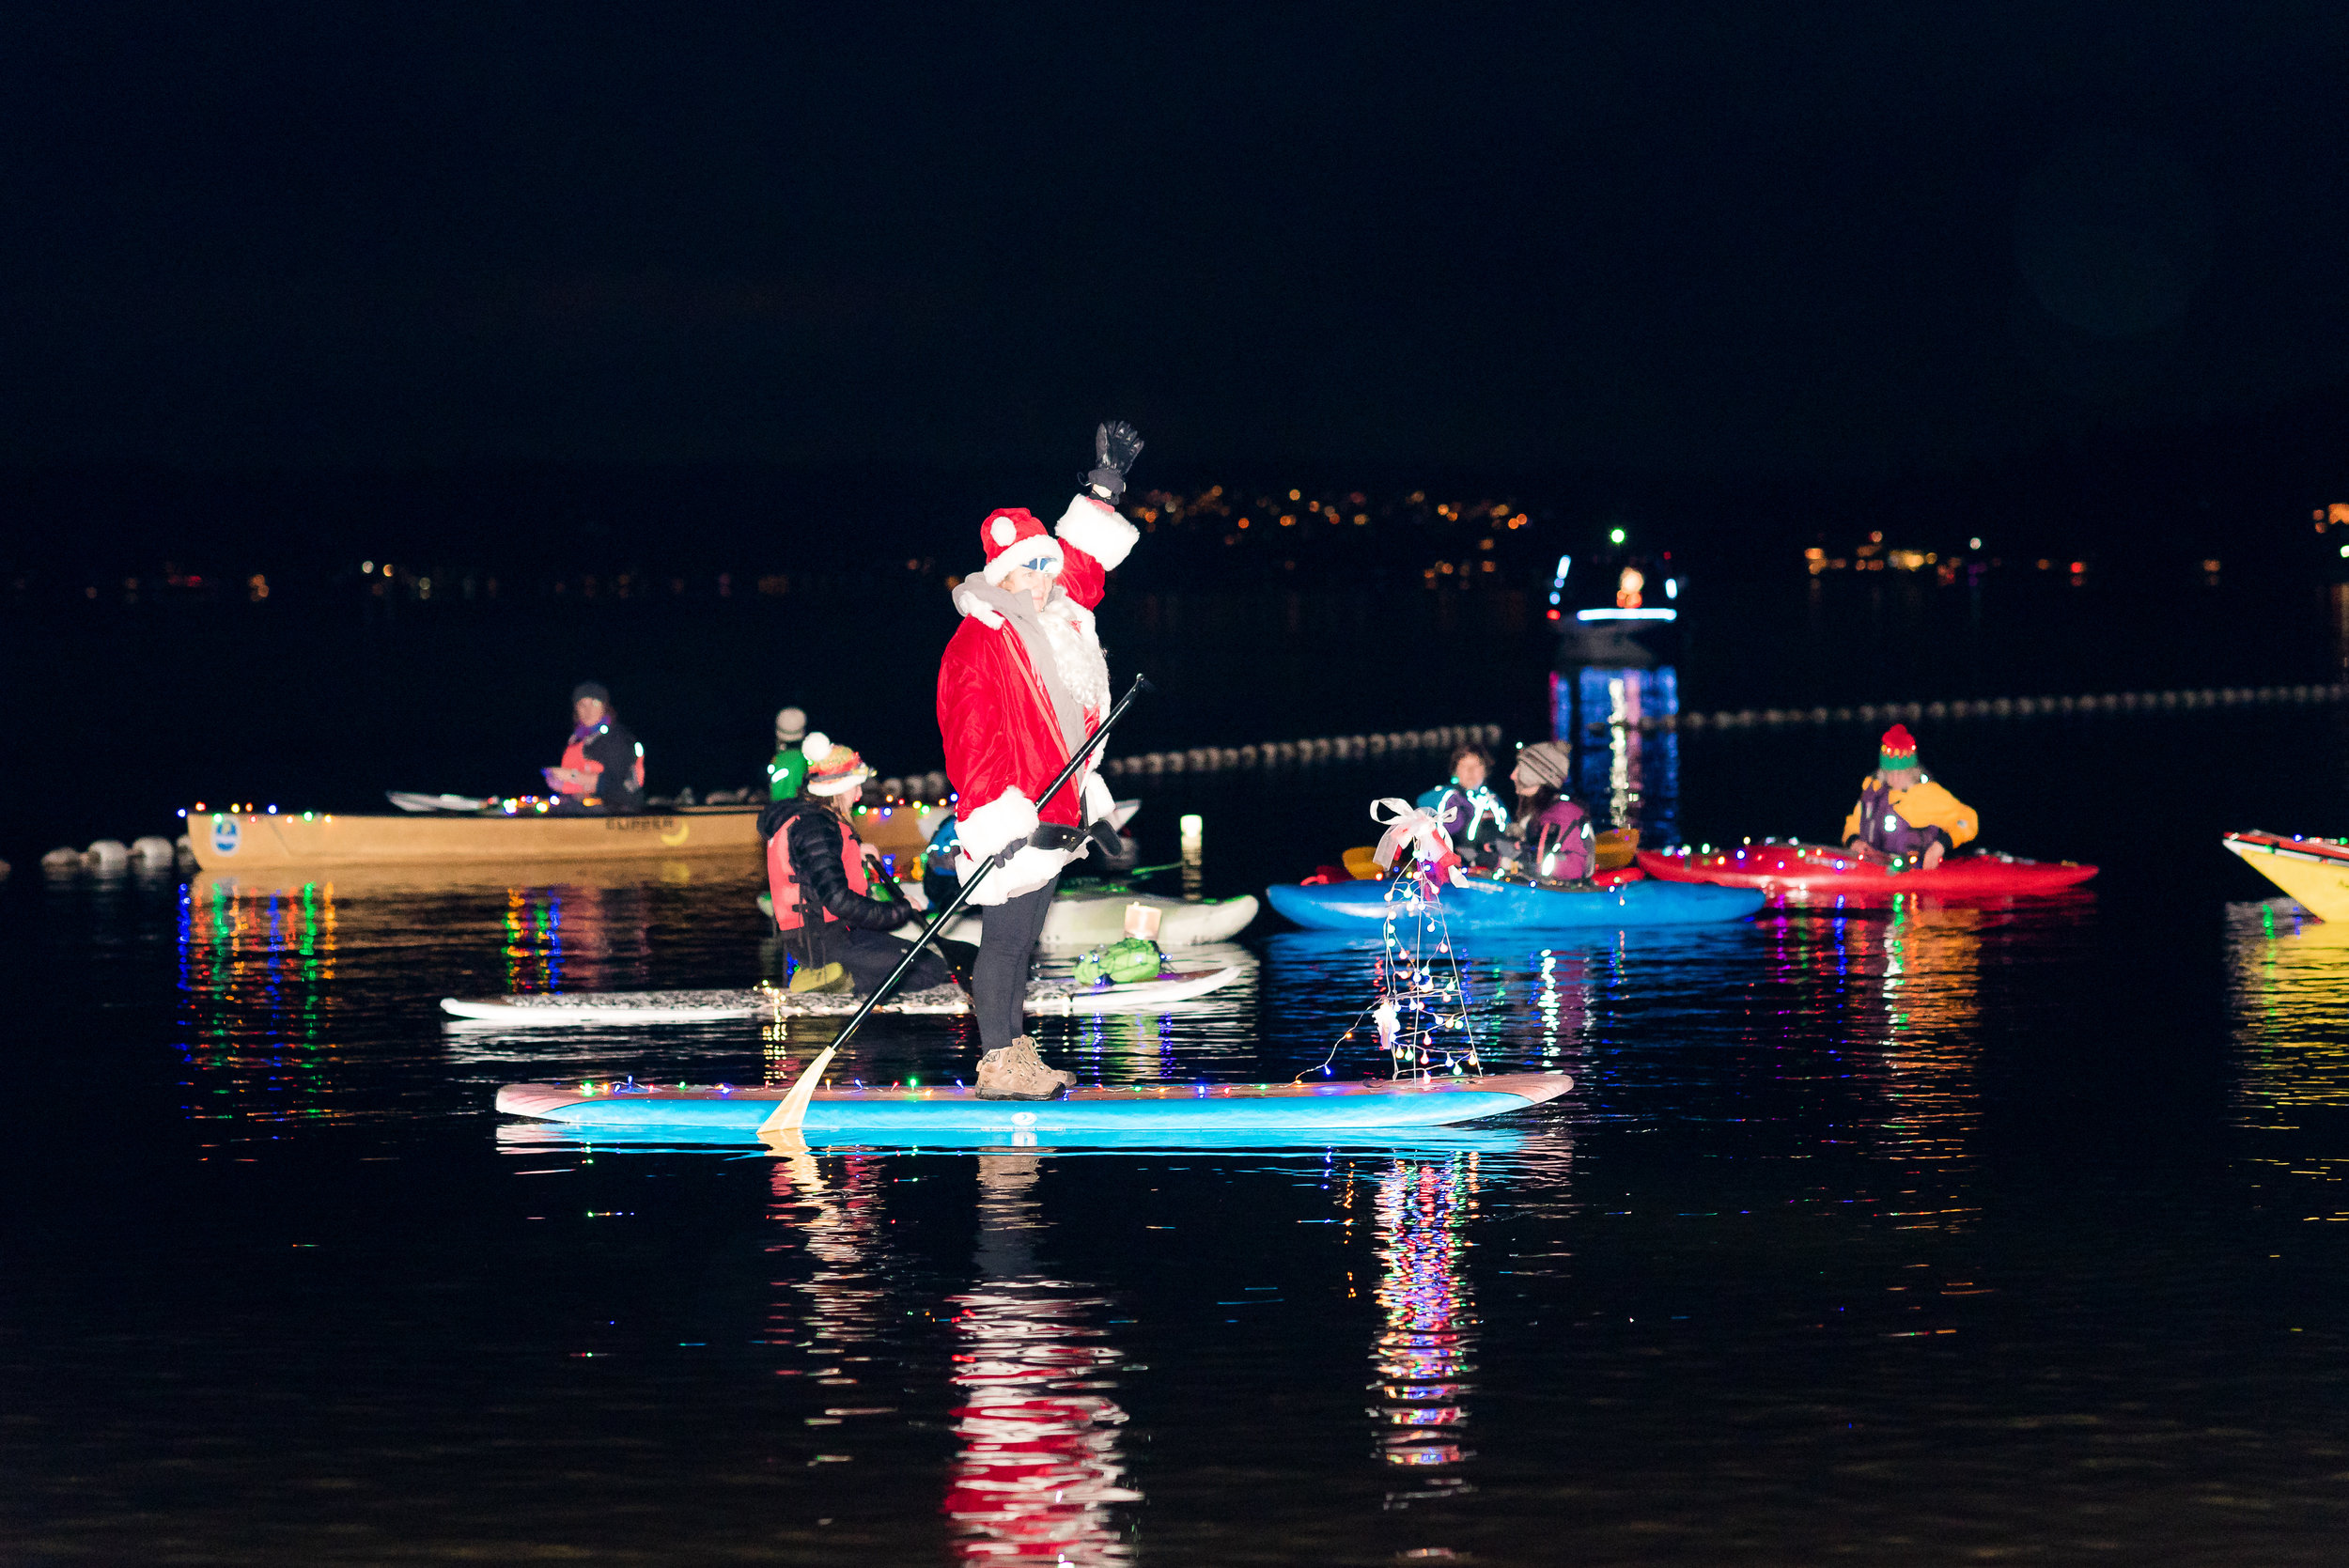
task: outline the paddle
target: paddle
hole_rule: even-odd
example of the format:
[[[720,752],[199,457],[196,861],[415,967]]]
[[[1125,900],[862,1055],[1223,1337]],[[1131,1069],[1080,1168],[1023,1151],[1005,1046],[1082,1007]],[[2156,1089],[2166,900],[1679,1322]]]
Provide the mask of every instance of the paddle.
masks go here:
[[[917,939],[894,971],[869,995],[833,1042],[833,1049],[848,1040],[879,1003],[887,998],[931,940],[940,935],[960,911],[988,873],[1010,861],[1025,844],[1009,845],[994,858],[982,862],[977,871],[957,892],[955,897]],[[1137,675],[1131,687],[1081,747],[1038,799],[1039,809],[1056,796],[1105,740],[1112,727],[1139,695],[1153,689],[1147,678]]]
[[[796,1132],[802,1125],[807,1106],[820,1083],[822,1074],[836,1053],[837,1043],[817,1056],[757,1129],[758,1134],[763,1137],[776,1133]]]

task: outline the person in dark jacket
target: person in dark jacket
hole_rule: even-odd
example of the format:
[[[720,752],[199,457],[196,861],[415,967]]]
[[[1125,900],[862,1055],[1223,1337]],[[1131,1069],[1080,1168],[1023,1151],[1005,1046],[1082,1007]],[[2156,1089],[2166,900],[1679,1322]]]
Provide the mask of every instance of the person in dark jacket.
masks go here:
[[[597,682],[582,682],[571,694],[575,724],[559,766],[541,769],[547,785],[560,798],[559,809],[568,812],[631,815],[644,810],[644,749],[613,710],[608,691]]]
[[[914,923],[925,899],[918,888],[897,889],[867,857],[872,853],[856,833],[849,815],[872,771],[853,750],[811,732],[801,746],[809,766],[801,799],[770,802],[759,818],[767,842],[770,896],[775,923],[799,970],[792,982],[793,990],[838,990],[868,995],[893,973],[913,943],[890,934]],[[948,956],[967,967],[968,945],[941,940],[931,943],[900,982],[899,992],[944,986],[954,978]]]

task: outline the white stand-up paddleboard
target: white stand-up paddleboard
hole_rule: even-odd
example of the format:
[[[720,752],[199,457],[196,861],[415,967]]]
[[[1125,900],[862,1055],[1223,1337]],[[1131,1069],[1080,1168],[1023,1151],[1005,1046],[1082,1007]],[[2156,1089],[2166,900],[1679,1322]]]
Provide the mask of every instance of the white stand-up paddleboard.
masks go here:
[[[1088,949],[1117,941],[1125,936],[1128,907],[1140,904],[1160,912],[1156,939],[1162,948],[1178,948],[1228,939],[1239,934],[1257,915],[1260,904],[1252,894],[1213,901],[1191,902],[1165,896],[1121,892],[1088,893],[1073,892],[1054,896],[1036,944],[1047,950]],[[957,917],[942,935],[973,944],[981,942],[982,922],[974,912]]]
[[[1112,943],[1125,936],[1126,910],[1136,903],[1159,910],[1161,919],[1156,939],[1161,948],[1178,948],[1227,940],[1242,932],[1259,913],[1259,901],[1252,895],[1200,902],[1127,892],[1074,892],[1059,893],[1053,900],[1037,940],[1039,949],[1061,951],[1088,949]],[[949,939],[979,945],[983,922],[974,910],[961,915],[941,934]],[[757,895],[758,907],[771,919],[771,897],[764,893]]]
[[[797,992],[761,986],[752,989],[588,993],[536,993],[501,997],[442,1000],[443,1012],[469,1025],[490,1025],[503,1029],[597,1026],[613,1027],[851,1015],[861,1003],[854,995]],[[1241,977],[1242,966],[1169,973],[1154,981],[1085,986],[1068,981],[1034,981],[1029,987],[1024,1010],[1037,1016],[1142,1014],[1218,991]],[[901,994],[880,1005],[876,1012],[912,1015],[950,1015],[969,1012],[969,999],[957,986],[948,986]]]

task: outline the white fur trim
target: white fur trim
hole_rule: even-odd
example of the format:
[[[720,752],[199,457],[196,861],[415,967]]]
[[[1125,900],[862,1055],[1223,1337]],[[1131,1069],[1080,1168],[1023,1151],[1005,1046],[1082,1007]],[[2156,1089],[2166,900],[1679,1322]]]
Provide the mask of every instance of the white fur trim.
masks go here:
[[[1064,870],[1074,857],[1073,851],[1050,850],[1030,846],[1021,848],[1007,865],[989,873],[974,889],[968,903],[988,908],[1044,886]],[[957,856],[957,877],[967,885],[985,862],[964,853]]]
[[[988,583],[999,586],[1010,571],[1041,559],[1049,560],[1049,571],[1056,578],[1065,566],[1065,555],[1060,543],[1049,536],[1039,534],[1000,550],[983,567],[981,576]]]
[[[1032,834],[1040,822],[1034,803],[1015,788],[1006,790],[995,800],[978,808],[957,807],[957,836],[969,858],[979,861],[989,859],[1010,845]]]
[[[1075,496],[1053,530],[1061,540],[1091,556],[1106,569],[1114,569],[1128,557],[1139,538],[1139,531],[1110,505],[1087,495]]]
[[[807,763],[813,765],[820,762],[830,755],[833,744],[822,731],[813,731],[806,735],[801,746],[801,751]]]
[[[998,612],[958,585],[953,592],[952,600],[958,613],[967,617],[975,619],[988,629],[1000,629],[1007,624],[1005,618]]]
[[[1081,791],[1086,821],[1088,825],[1112,816],[1117,807],[1114,798],[1106,782],[1096,772],[1085,777]]]

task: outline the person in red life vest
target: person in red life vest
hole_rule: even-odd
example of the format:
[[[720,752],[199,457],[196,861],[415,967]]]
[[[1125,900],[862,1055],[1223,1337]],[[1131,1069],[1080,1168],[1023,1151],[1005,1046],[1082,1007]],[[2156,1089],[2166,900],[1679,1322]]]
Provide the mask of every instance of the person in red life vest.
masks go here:
[[[632,814],[643,810],[645,772],[643,746],[612,710],[609,691],[598,682],[582,682],[571,694],[575,723],[559,766],[541,769],[546,784],[559,796],[558,809],[569,812]]]
[[[1517,795],[1517,809],[1501,846],[1501,863],[1541,882],[1580,882],[1595,869],[1595,834],[1587,812],[1564,792],[1571,753],[1565,745],[1552,740],[1521,747],[1510,777]]]
[[[988,862],[1001,862],[977,884],[971,900],[982,910],[983,934],[971,984],[982,1047],[976,1087],[983,1097],[1043,1099],[1075,1086],[1074,1075],[1044,1066],[1024,1029],[1022,1005],[1032,955],[1063,868],[1105,832],[1114,842],[1110,791],[1088,768],[1050,800],[1038,798],[1099,723],[1111,706],[1109,675],[1093,620],[1110,571],[1124,562],[1139,536],[1114,506],[1141,439],[1120,422],[1097,431],[1097,465],[1050,534],[1025,509],[995,510],[980,525],[987,566],[954,589],[954,601],[964,619],[945,648],[939,675],[938,710],[948,774],[957,795],[957,875],[969,884]]]
[[[1923,870],[1937,868],[1948,851],[1962,846],[1979,834],[1977,815],[1922,770],[1917,755],[1917,743],[1904,724],[1896,723],[1881,737],[1878,769],[1863,780],[1860,797],[1843,825],[1843,844],[1849,848],[1920,859]]]
[[[873,771],[853,750],[813,731],[801,743],[809,766],[801,798],[770,802],[761,813],[773,915],[786,952],[799,962],[793,990],[832,990],[868,995],[893,972],[913,943],[890,934],[914,921],[924,897],[916,889],[903,889],[905,900],[874,898],[879,880],[867,859],[875,853],[857,835],[849,815]],[[966,944],[941,942],[927,948],[909,970],[899,991],[941,986],[954,978],[938,947],[968,949]]]

